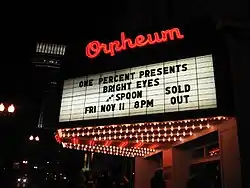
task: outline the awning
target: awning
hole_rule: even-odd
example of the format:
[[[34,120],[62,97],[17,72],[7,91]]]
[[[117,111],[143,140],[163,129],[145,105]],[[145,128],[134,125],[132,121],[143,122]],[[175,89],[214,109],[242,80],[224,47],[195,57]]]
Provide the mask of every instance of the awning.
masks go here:
[[[80,127],[73,128],[57,129],[56,140],[63,145],[63,147],[67,148],[114,155],[118,155],[130,157],[134,157],[139,156],[144,157],[156,153],[160,150],[172,147],[172,145],[182,142],[189,137],[192,137],[196,134],[198,134],[203,131],[208,131],[215,128],[219,124],[229,119],[229,117],[220,116],[218,117],[180,120],[176,121],[152,122],[113,125]]]

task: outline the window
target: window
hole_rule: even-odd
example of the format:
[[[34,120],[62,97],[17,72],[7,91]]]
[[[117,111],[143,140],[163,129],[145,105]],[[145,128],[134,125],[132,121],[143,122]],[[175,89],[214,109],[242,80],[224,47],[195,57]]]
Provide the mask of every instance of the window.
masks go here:
[[[36,52],[45,53],[59,55],[64,55],[65,53],[65,45],[50,44],[48,43],[38,42],[36,48]]]

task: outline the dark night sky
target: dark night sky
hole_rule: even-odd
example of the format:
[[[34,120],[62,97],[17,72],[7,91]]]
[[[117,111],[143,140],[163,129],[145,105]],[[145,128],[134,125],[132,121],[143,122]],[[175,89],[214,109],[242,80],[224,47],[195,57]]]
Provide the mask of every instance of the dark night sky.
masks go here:
[[[8,98],[15,97],[16,93],[23,95],[26,91],[22,88],[25,84],[27,87],[31,74],[30,70],[31,66],[30,57],[35,47],[36,41],[40,39],[55,42],[61,42],[66,43],[78,40],[86,40],[86,36],[97,36],[106,33],[114,32],[113,27],[121,15],[126,13],[120,9],[114,9],[111,7],[105,10],[100,5],[99,9],[96,9],[88,13],[86,8],[76,8],[77,4],[73,8],[68,7],[68,9],[59,7],[43,6],[39,7],[38,4],[33,11],[31,7],[20,10],[14,10],[9,13],[10,17],[6,17],[2,24],[1,29],[4,33],[1,33],[2,52],[1,63],[1,91],[0,96],[8,96]],[[113,4],[114,8],[117,5]]]
[[[104,10],[93,11],[93,14],[88,14],[84,8],[75,10],[73,9],[61,9],[58,7],[48,7],[44,8],[40,7],[39,9],[31,10],[26,9],[11,13],[12,17],[7,18],[2,24],[1,29],[4,32],[1,34],[2,38],[1,43],[2,41],[1,73],[1,77],[0,81],[1,87],[0,97],[3,97],[8,100],[13,100],[19,96],[25,97],[30,94],[29,82],[31,78],[31,62],[30,57],[35,48],[36,41],[40,40],[47,40],[51,42],[67,43],[78,40],[85,40],[86,36],[94,35],[96,36],[100,33],[105,33],[105,31],[99,32],[99,27],[105,27],[112,31],[112,26],[119,16],[114,17],[117,13],[113,11],[107,14],[108,10],[104,11]],[[70,11],[74,10],[73,13]]]
[[[36,42],[39,40],[47,40],[50,42],[67,43],[81,38],[85,41],[84,36],[88,36],[91,34],[96,36],[99,32],[97,26],[105,27],[105,25],[112,30],[111,27],[118,17],[113,18],[113,13],[117,14],[113,11],[106,15],[104,10],[95,12],[90,16],[86,8],[79,9],[71,8],[63,9],[59,7],[45,6],[38,6],[34,7],[22,5],[22,6],[14,8],[8,14],[1,18],[5,18],[1,23],[1,46],[0,79],[0,101],[14,103],[17,107],[17,112],[15,117],[0,117],[0,125],[5,133],[1,137],[1,143],[5,143],[6,149],[8,149],[18,142],[21,137],[21,133],[27,134],[30,127],[34,126],[35,118],[33,112],[37,105],[31,100],[32,96],[31,79],[32,79],[31,62],[31,56],[35,49]]]
[[[12,6],[8,13],[1,13],[2,18],[1,23],[1,46],[0,79],[0,101],[12,103],[16,104],[16,112],[15,117],[0,117],[0,124],[4,133],[0,138],[1,143],[5,143],[3,149],[10,151],[5,153],[6,157],[13,155],[19,142],[28,136],[37,123],[37,114],[34,113],[38,106],[36,102],[32,101],[33,96],[31,87],[32,77],[32,70],[31,57],[34,52],[37,40],[45,40],[49,42],[71,44],[79,41],[86,41],[88,37],[90,39],[107,37],[109,38],[115,33],[119,33],[120,29],[116,23],[122,26],[122,21],[126,16],[127,12],[126,8],[127,4],[123,4],[124,7],[120,7],[120,2],[115,1],[108,4],[104,2],[97,7],[95,6],[96,2],[88,2],[88,5],[75,5],[71,8],[69,4],[63,7],[48,5],[38,5],[33,6],[25,4]]]

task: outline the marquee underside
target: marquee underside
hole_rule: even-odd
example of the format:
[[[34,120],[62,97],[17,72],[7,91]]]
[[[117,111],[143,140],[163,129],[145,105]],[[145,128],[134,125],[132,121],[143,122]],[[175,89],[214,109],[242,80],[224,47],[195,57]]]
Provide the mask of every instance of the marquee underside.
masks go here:
[[[96,153],[100,153],[130,157],[135,157],[139,156],[143,157],[154,154],[160,150],[171,147],[174,144],[183,142],[186,139],[203,131],[212,129],[224,121],[228,120],[229,117],[215,117],[195,119],[180,120],[176,121],[155,122],[151,122],[131,124],[125,124],[101,126],[82,127],[61,129],[57,129],[56,140],[66,148],[87,151]]]

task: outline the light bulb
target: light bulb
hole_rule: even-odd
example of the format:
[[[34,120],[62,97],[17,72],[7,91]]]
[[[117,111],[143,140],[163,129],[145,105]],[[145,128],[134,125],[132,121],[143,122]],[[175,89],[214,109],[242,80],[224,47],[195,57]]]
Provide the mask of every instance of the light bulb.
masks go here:
[[[13,113],[15,110],[15,108],[13,104],[11,104],[8,108],[8,112]]]

